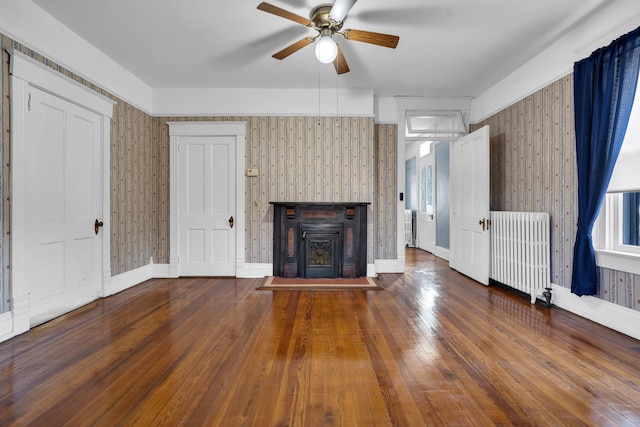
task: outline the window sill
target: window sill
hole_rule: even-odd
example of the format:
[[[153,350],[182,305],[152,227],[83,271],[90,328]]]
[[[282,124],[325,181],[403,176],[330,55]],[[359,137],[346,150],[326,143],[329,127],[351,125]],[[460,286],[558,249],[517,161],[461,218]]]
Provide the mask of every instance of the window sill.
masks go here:
[[[636,275],[640,275],[640,254],[635,254],[606,250],[596,250],[596,264],[600,267],[636,274]]]

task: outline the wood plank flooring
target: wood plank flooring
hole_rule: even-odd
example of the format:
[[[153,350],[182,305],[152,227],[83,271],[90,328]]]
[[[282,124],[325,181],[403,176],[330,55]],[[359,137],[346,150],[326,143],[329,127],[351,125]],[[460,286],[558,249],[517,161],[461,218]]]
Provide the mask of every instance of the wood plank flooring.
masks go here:
[[[35,328],[0,345],[0,425],[73,426],[157,425],[248,426],[470,426],[515,425],[519,426],[640,425],[640,342],[559,309],[530,305],[528,298],[497,287],[484,287],[449,269],[447,263],[421,251],[407,250],[408,273],[380,275],[385,291],[255,291],[261,279],[214,279],[206,278],[154,279]]]

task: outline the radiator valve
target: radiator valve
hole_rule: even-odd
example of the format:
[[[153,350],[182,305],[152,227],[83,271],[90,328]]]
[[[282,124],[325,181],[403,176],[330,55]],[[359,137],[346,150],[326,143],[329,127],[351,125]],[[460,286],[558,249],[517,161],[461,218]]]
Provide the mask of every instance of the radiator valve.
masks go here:
[[[552,292],[552,288],[550,287],[546,287],[544,292],[542,294],[544,297],[546,301],[546,305],[547,307],[551,307]]]

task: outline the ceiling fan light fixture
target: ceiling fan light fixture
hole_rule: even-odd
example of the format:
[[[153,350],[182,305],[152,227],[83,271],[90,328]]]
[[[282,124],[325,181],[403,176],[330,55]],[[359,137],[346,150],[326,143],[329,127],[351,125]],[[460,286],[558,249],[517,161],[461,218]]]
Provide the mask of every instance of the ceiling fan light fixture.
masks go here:
[[[338,51],[337,45],[330,35],[322,35],[318,41],[316,42],[315,53],[318,60],[323,63],[326,64],[330,63],[334,61],[337,55]]]
[[[350,71],[349,67],[342,49],[331,37],[335,34],[341,35],[345,39],[390,48],[395,48],[399,41],[399,36],[368,31],[351,29],[341,30],[347,15],[357,0],[334,0],[333,5],[323,4],[311,10],[309,19],[265,2],[259,4],[258,9],[271,14],[290,20],[309,28],[316,30],[319,34],[314,37],[306,37],[288,46],[271,56],[278,60],[284,59],[308,45],[315,43],[315,55],[320,62],[327,64],[333,62],[336,73],[340,75]]]
[[[332,22],[338,23],[343,21],[350,10],[356,2],[358,0],[336,0],[330,11],[329,17]]]

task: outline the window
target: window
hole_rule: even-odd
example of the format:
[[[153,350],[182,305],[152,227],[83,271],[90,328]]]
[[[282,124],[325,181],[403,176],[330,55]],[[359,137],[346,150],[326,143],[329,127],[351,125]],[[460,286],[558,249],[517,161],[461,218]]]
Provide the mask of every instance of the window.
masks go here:
[[[434,214],[433,203],[433,172],[431,164],[422,167],[420,173],[420,213],[430,215],[432,219]]]
[[[597,262],[599,266],[640,274],[640,141],[640,86],[636,91],[636,95],[624,141],[608,188],[608,192],[593,231],[594,247],[598,255]]]
[[[596,250],[611,251],[629,254],[638,254],[640,257],[640,229],[639,225],[640,213],[640,192],[625,192],[621,193],[608,193],[594,228],[594,246]]]
[[[418,157],[420,158],[430,154],[433,150],[433,142],[424,142],[419,144],[418,149]]]
[[[632,193],[622,193],[622,244],[632,246],[640,246],[640,226],[639,222],[640,212],[640,192],[634,192]]]

